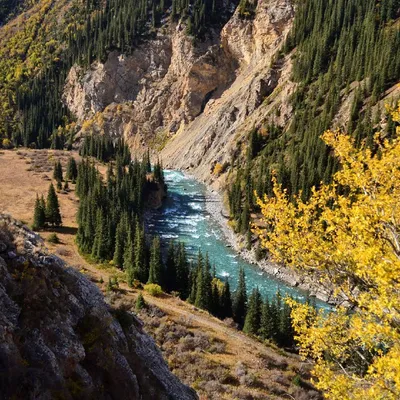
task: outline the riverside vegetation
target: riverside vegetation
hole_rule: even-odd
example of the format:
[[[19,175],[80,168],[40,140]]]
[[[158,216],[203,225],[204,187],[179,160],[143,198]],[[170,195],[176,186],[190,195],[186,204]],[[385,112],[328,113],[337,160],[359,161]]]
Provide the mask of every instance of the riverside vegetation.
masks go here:
[[[181,298],[221,319],[232,318],[240,329],[263,340],[271,340],[281,346],[294,347],[294,339],[289,306],[283,302],[281,294],[277,293],[274,299],[262,299],[258,289],[254,288],[248,298],[244,271],[242,269],[237,291],[232,295],[228,281],[223,282],[216,277],[207,254],[205,256],[200,251],[196,260],[189,260],[183,243],[171,243],[163,258],[160,239],[156,237],[146,240],[145,229],[143,222],[144,200],[154,186],[163,184],[162,168],[158,162],[152,170],[149,158],[145,157],[142,162],[135,161],[127,164],[121,156],[124,152],[124,144],[117,142],[113,151],[116,156],[115,167],[111,158],[109,162],[105,181],[94,165],[89,159],[85,159],[78,165],[75,192],[80,199],[77,217],[78,227],[76,242],[81,252],[88,255],[95,263],[109,263],[124,271],[127,284],[131,287],[139,287],[143,284],[147,290],[156,294],[164,290],[170,293],[175,293]],[[57,177],[62,176],[56,163]],[[113,289],[115,282],[110,282],[109,289]],[[74,163],[70,160],[68,167]]]

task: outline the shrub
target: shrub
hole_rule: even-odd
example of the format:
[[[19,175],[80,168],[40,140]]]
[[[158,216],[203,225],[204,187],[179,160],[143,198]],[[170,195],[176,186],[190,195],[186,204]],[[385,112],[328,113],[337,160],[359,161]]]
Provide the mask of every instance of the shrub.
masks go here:
[[[47,240],[49,243],[58,244],[60,243],[60,240],[56,233],[51,233],[53,234],[50,234],[48,238],[47,239]]]
[[[156,284],[148,284],[144,286],[144,290],[152,296],[157,297],[161,295],[163,293],[161,288],[160,285]]]
[[[137,311],[139,311],[146,307],[146,304],[144,299],[142,293],[139,293],[139,294],[136,300],[136,304],[135,307]]]
[[[2,140],[2,147],[5,149],[11,149],[13,147],[11,141],[8,139],[6,138]]]

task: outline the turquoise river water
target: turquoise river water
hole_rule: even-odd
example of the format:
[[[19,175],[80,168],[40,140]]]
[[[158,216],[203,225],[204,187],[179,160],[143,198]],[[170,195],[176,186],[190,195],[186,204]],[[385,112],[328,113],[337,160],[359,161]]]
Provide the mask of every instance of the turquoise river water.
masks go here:
[[[283,293],[290,294],[300,300],[304,299],[306,295],[304,292],[286,285],[270,276],[259,268],[246,262],[231,248],[227,246],[220,225],[207,213],[205,201],[206,187],[202,184],[178,171],[164,170],[166,184],[168,185],[168,196],[162,208],[152,213],[148,220],[148,233],[160,236],[165,245],[171,240],[184,242],[189,256],[196,257],[199,249],[204,253],[208,252],[211,263],[215,264],[217,277],[223,280],[229,279],[232,290],[236,288],[238,277],[239,267],[241,266],[245,269],[247,288],[249,292],[257,285],[262,295],[270,297],[274,296],[278,289]],[[326,307],[324,303],[317,301],[318,306]]]

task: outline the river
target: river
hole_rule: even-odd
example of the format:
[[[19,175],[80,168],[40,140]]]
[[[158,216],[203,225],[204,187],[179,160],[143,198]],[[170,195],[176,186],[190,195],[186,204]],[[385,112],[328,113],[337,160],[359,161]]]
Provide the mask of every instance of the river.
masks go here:
[[[224,281],[228,278],[232,289],[235,290],[238,279],[239,268],[243,267],[245,272],[247,288],[249,292],[257,285],[262,295],[272,298],[279,289],[282,294],[289,294],[302,301],[306,295],[303,291],[289,286],[275,279],[255,266],[245,261],[231,248],[227,246],[221,229],[219,225],[206,210],[206,186],[178,171],[164,170],[165,181],[168,186],[168,196],[163,205],[160,209],[152,212],[147,221],[148,233],[161,236],[162,241],[166,246],[171,240],[184,242],[189,256],[195,258],[200,248],[204,255],[207,251],[212,265],[215,265],[217,277]],[[325,303],[317,300],[317,305],[326,308]]]

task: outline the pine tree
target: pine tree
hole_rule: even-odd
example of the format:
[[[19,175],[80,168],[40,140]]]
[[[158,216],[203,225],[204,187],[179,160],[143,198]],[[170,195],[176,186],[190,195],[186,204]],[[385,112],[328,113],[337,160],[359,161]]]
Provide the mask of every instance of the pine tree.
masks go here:
[[[71,180],[73,184],[76,180],[78,175],[78,171],[75,159],[73,158],[75,157],[70,157],[67,166],[66,175],[66,179]]]
[[[148,271],[146,267],[145,253],[144,232],[140,227],[140,223],[137,221],[136,225],[134,241],[134,277],[139,280],[143,283],[147,282],[148,278]]]
[[[115,243],[115,249],[113,257],[114,264],[118,267],[120,268],[123,266],[125,245],[127,232],[126,227],[126,222],[125,218],[121,218],[120,222],[119,222],[116,230]]]
[[[238,286],[235,294],[234,301],[233,312],[234,316],[234,320],[238,323],[240,327],[243,327],[247,310],[247,293],[246,288],[245,273],[243,268],[240,268]]]
[[[146,303],[142,294],[143,293],[139,293],[139,294],[136,300],[135,307],[136,311],[139,311],[145,308],[146,307]]]
[[[168,249],[166,264],[165,277],[164,279],[166,290],[170,292],[177,290],[178,287],[177,282],[176,263],[177,259],[176,254],[176,250],[174,242],[171,242]]]
[[[197,269],[196,284],[196,293],[194,302],[195,306],[206,310],[210,310],[212,290],[211,285],[211,276],[209,272],[209,268],[208,255],[206,256],[206,260],[204,261],[203,257],[200,251],[199,251],[196,271]]]
[[[126,272],[127,276],[127,282],[129,287],[133,287],[134,275],[134,253],[132,237],[131,230],[128,230],[128,234],[125,246],[123,261],[123,267]]]
[[[258,288],[254,288],[250,297],[244,325],[243,331],[249,334],[257,335],[260,329],[260,325],[262,302],[261,296]]]
[[[220,315],[221,319],[230,318],[232,317],[232,301],[229,282],[227,280],[224,285],[224,287],[221,294],[220,303]]]
[[[92,257],[98,261],[102,261],[106,260],[108,253],[108,228],[107,219],[104,215],[103,209],[98,209],[96,215],[96,230],[92,248]]]
[[[189,295],[190,289],[189,276],[190,272],[184,243],[179,243],[177,252],[176,269],[176,287],[179,292],[180,298],[186,300]]]
[[[62,182],[63,180],[63,175],[62,166],[60,160],[58,160],[54,165],[53,177],[58,183],[58,181]]]
[[[159,237],[155,237],[152,242],[150,260],[149,277],[147,283],[150,284],[157,284],[162,286],[162,263],[161,256],[160,239]]]
[[[45,224],[45,208],[42,203],[37,194],[36,198],[34,212],[34,219],[32,227],[33,230],[39,230],[44,228]]]
[[[46,217],[46,222],[54,226],[58,226],[62,224],[62,220],[60,212],[58,198],[54,188],[53,184],[50,184],[50,185],[47,197],[46,205],[46,209],[45,213]]]

